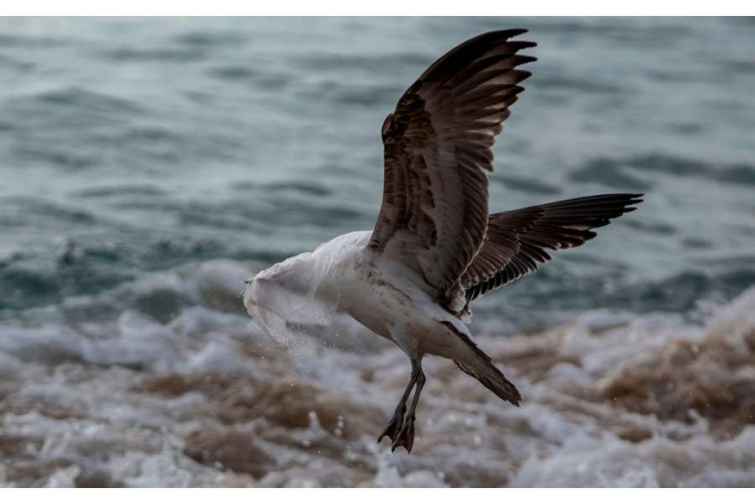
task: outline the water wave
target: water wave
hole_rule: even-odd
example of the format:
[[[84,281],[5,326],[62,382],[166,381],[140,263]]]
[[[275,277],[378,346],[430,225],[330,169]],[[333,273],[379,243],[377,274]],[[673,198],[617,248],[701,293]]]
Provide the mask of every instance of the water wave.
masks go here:
[[[266,337],[240,310],[239,280],[250,272],[234,263],[213,262],[185,275],[157,275],[111,297],[120,314],[115,321],[91,321],[71,302],[66,322],[33,327],[0,326],[0,375],[4,377],[0,407],[4,420],[0,446],[4,461],[0,479],[5,485],[76,486],[750,486],[755,484],[755,402],[750,392],[755,386],[755,291],[749,290],[729,304],[709,308],[704,323],[690,324],[669,315],[617,316],[605,311],[587,312],[570,322],[538,333],[501,338],[499,334],[480,334],[476,340],[520,387],[525,398],[521,409],[505,405],[449,362],[429,357],[424,363],[429,379],[419,411],[414,453],[394,453],[374,442],[409,376],[408,360],[396,349],[374,338],[372,347],[283,347]]]

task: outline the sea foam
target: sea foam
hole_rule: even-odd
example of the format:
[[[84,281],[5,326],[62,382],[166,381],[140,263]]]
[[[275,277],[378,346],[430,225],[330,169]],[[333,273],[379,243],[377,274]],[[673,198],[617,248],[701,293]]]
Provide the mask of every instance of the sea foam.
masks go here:
[[[520,389],[525,397],[520,409],[505,404],[449,362],[429,356],[423,363],[429,379],[418,410],[416,441],[412,455],[375,443],[409,377],[409,361],[399,350],[374,337],[375,346],[365,353],[347,332],[334,331],[318,345],[290,347],[265,335],[243,312],[240,290],[251,272],[242,264],[225,260],[146,278],[97,297],[78,299],[77,306],[115,304],[123,311],[113,320],[82,322],[49,315],[48,322],[36,326],[5,323],[0,327],[0,411],[2,417],[0,482],[8,486],[637,486],[750,486],[755,484],[755,405],[751,392],[755,387],[755,288],[710,312],[700,325],[660,313],[639,316],[601,311],[585,312],[571,321],[533,335],[479,334],[475,340]],[[137,300],[167,291],[184,300],[170,321],[156,320]]]

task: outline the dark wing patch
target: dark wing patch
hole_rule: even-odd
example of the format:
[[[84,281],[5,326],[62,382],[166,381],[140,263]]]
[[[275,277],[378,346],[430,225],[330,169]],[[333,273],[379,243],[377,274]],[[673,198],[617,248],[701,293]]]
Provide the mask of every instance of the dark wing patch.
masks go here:
[[[642,194],[608,194],[567,200],[490,215],[486,240],[479,253],[460,280],[468,302],[479,296],[519,279],[551,259],[547,251],[577,247],[597,235],[592,229],[607,225],[612,219],[636,209],[635,205],[642,201]]]
[[[518,84],[531,74],[515,67],[536,59],[517,54],[518,50],[535,46],[535,43],[509,40],[527,30],[508,30],[486,33],[469,40],[450,51],[428,68],[400,99],[394,112],[387,117],[382,128],[384,147],[384,186],[382,206],[368,246],[373,250],[397,259],[421,274],[435,297],[441,300],[453,288],[482,245],[488,223],[487,198],[487,174],[494,168],[492,147],[512,104],[523,89]]]

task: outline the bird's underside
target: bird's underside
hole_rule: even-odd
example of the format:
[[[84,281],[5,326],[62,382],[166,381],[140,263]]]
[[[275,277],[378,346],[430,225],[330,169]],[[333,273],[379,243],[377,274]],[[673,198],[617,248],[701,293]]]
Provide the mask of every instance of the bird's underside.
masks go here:
[[[514,39],[526,31],[517,29],[484,33],[461,44],[433,63],[401,97],[394,112],[385,119],[382,129],[384,148],[384,185],[382,206],[367,248],[374,254],[400,262],[414,271],[425,281],[423,286],[438,305],[457,318],[457,322],[438,321],[437,331],[450,331],[468,350],[453,358],[460,369],[470,375],[501,398],[518,405],[521,395],[471,339],[461,318],[469,313],[469,304],[478,297],[523,277],[550,259],[550,251],[578,246],[596,236],[593,229],[608,224],[610,220],[632,210],[641,200],[639,194],[609,194],[567,200],[489,215],[487,174],[493,170],[493,144],[522,89],[521,84],[531,74],[519,67],[536,59],[519,53],[537,44]],[[413,445],[415,412],[425,380],[421,365],[422,354],[409,352],[412,365],[411,379],[388,426],[378,440],[389,436],[393,449],[403,446],[410,452]]]

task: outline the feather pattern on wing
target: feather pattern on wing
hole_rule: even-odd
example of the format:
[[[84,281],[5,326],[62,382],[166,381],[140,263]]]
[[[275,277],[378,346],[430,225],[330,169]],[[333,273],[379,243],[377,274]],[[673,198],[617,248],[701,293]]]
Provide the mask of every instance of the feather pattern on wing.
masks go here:
[[[636,209],[635,205],[642,201],[642,194],[608,194],[572,199],[490,215],[486,239],[481,249],[461,278],[461,283],[467,302],[521,278],[551,259],[547,251],[576,247],[597,236],[592,229],[607,225],[613,219]]]
[[[450,51],[428,68],[400,99],[394,112],[387,117],[382,128],[384,147],[384,189],[381,210],[368,246],[374,251],[396,258],[415,270],[423,277],[433,295],[441,301],[458,288],[458,281],[482,245],[488,223],[487,173],[493,170],[493,144],[512,105],[523,88],[517,85],[531,73],[515,68],[536,58],[516,54],[522,49],[532,47],[535,43],[509,40],[527,30],[507,30],[486,33],[467,41]]]

